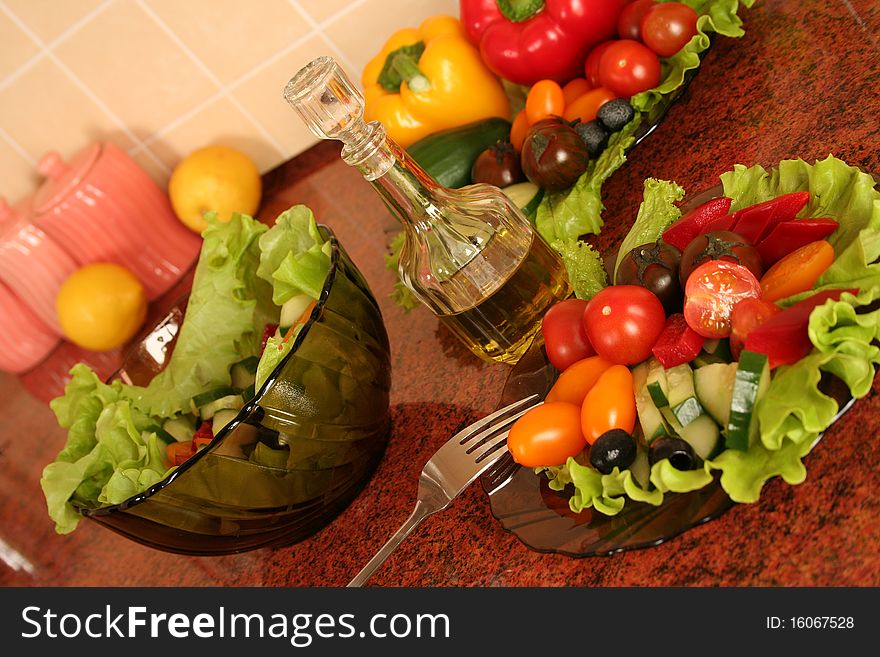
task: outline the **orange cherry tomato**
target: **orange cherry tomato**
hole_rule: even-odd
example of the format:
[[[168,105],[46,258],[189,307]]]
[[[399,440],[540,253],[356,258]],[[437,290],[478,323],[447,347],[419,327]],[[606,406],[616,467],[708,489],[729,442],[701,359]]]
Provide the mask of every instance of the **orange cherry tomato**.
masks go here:
[[[592,356],[580,360],[572,364],[562,372],[546,396],[546,402],[563,401],[581,406],[587,394],[599,378],[612,364],[600,356]]]
[[[567,107],[576,99],[587,92],[593,89],[593,85],[585,78],[574,78],[564,85],[562,88],[565,106]]]
[[[517,114],[512,123],[509,138],[512,145],[517,152],[521,152],[526,135],[530,126],[524,109]]]
[[[517,420],[511,428],[508,435],[508,448],[515,462],[526,467],[555,466],[564,464],[569,456],[575,456],[587,446],[581,430],[581,410],[577,405],[559,401],[560,402],[546,402],[532,409]]]
[[[592,445],[599,437],[611,429],[620,429],[632,434],[636,419],[636,408],[632,374],[626,365],[613,365],[603,372],[587,394],[581,408],[581,430],[588,443]]]
[[[834,261],[835,256],[833,246],[825,240],[816,240],[792,252],[774,264],[763,276],[760,281],[763,299],[772,302],[811,289],[818,279],[831,265]]]
[[[565,100],[562,88],[556,81],[547,79],[536,82],[529,91],[525,103],[525,111],[530,125],[552,115],[562,115],[565,108]]]
[[[570,105],[567,105],[562,115],[565,120],[570,122],[580,118],[581,123],[586,123],[595,119],[600,107],[610,100],[614,100],[616,96],[608,90],[602,87],[591,90],[575,99]]]

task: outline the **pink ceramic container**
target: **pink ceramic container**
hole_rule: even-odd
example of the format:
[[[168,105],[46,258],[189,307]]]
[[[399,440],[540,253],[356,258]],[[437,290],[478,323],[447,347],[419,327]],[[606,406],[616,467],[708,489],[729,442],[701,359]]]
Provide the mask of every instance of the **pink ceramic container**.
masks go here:
[[[17,374],[29,370],[45,359],[60,341],[60,337],[48,327],[6,286],[0,283],[0,370]]]
[[[38,165],[38,171],[47,179],[35,195],[32,204],[33,222],[73,256],[81,264],[96,262],[112,262],[128,268],[144,285],[149,299],[153,300],[172,286],[196,260],[202,239],[183,225],[174,213],[167,195],[132,158],[111,142],[92,144],[65,163],[57,152],[47,153]]]
[[[38,318],[58,335],[62,335],[55,309],[55,302],[59,288],[66,278],[80,266],[73,258],[43,231],[28,221],[29,202],[25,201],[11,208],[0,197],[0,281],[13,290],[22,302],[29,307]]]

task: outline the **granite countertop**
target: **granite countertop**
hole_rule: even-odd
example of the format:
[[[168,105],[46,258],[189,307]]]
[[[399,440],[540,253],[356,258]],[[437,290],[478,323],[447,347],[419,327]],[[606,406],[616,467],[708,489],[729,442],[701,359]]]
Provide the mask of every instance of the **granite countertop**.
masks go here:
[[[0,374],[0,584],[67,586],[342,586],[350,580],[409,515],[415,501],[418,476],[425,461],[454,432],[496,407],[510,367],[477,361],[422,307],[406,314],[389,299],[395,276],[383,267],[387,244],[399,228],[370,187],[339,159],[338,143],[327,141],[267,174],[261,218],[270,219],[294,203],[308,204],[321,222],[330,225],[366,278],[380,303],[392,348],[392,436],[381,464],[358,498],[327,526],[300,544],[221,557],[189,557],[160,552],[129,541],[96,524],[85,521],[72,535],[56,536],[39,487],[40,472],[65,441],[50,410],[15,377]],[[485,491],[474,484],[444,512],[431,516],[409,536],[368,584],[382,586],[808,586],[879,585],[880,575],[880,397],[876,380],[872,391],[831,428],[806,460],[806,482],[793,487],[776,478],[766,485],[759,503],[740,506],[659,546],[602,557],[574,558],[529,550],[493,517]],[[872,0],[766,0],[743,12],[746,34],[742,39],[716,38],[693,82],[657,128],[603,187],[606,226],[596,243],[602,251],[614,250],[636,215],[645,177],[674,180],[693,193],[718,184],[717,176],[737,163],[773,165],[781,159],[800,157],[810,162],[832,154],[866,171],[880,171],[877,135],[880,124],[880,4]]]

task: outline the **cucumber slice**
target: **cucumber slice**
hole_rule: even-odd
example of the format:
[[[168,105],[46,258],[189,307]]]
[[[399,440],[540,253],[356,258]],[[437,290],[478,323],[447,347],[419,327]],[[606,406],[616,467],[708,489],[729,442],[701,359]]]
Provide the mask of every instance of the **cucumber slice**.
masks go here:
[[[668,396],[668,384],[665,370],[660,362],[655,357],[651,357],[647,362],[647,374],[646,385],[649,393],[655,405],[659,409],[669,405]]]
[[[633,378],[636,408],[645,443],[649,445],[657,438],[665,435],[669,435],[670,431],[660,412],[655,405],[647,387],[647,381],[648,367],[647,363],[641,363],[633,369]]]
[[[170,418],[164,422],[162,428],[168,434],[177,442],[190,442],[195,432],[195,428],[191,420],[186,416],[178,416],[180,417]]]
[[[197,395],[192,398],[192,404],[196,409],[200,409],[206,405],[219,399],[228,396],[238,394],[240,393],[240,389],[226,386],[214,389]]]
[[[629,468],[635,480],[643,490],[650,490],[650,465],[647,451],[643,446],[639,446],[638,452],[634,461]]]
[[[312,298],[306,294],[300,294],[293,297],[284,303],[281,308],[279,326],[288,328],[299,320],[299,319],[312,302]],[[286,331],[280,332],[283,336]]]
[[[694,378],[693,371],[689,364],[685,363],[666,370],[666,374],[668,386],[668,392],[667,396],[670,408],[683,428],[705,412],[696,396],[694,388]]]
[[[239,390],[243,390],[254,384],[256,376],[256,366],[251,370],[249,366],[244,360],[233,365],[230,372],[233,386]]]
[[[213,415],[212,422],[212,434],[215,436],[228,424],[237,417],[238,411],[233,409],[220,409]]]
[[[711,458],[718,452],[721,445],[720,434],[720,428],[713,418],[706,413],[698,417],[682,428],[680,437],[690,444],[697,456],[704,460]]]
[[[200,407],[200,415],[202,420],[211,420],[218,411],[230,409],[236,411],[242,408],[244,404],[244,400],[241,394],[234,394],[219,398]]]
[[[526,212],[526,209],[539,194],[541,190],[537,185],[531,182],[519,182],[501,189],[516,206]]]
[[[720,426],[727,427],[730,414],[730,408],[737,368],[737,363],[715,363],[694,369],[694,383],[696,395],[702,406]]]
[[[695,368],[701,368],[711,364],[728,364],[729,362],[717,354],[704,351],[701,351],[694,359],[692,363]]]
[[[759,429],[755,412],[755,407],[765,392],[770,382],[770,372],[767,355],[743,350],[740,354],[731,400],[730,413],[726,433],[726,447],[746,451],[756,439]]]

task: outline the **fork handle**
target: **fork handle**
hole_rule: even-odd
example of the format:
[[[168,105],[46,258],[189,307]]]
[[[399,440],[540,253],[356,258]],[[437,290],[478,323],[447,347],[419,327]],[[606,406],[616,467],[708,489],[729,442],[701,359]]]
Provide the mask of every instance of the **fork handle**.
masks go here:
[[[422,520],[432,513],[420,499],[409,517],[395,533],[376,554],[349,583],[346,587],[361,587],[370,577],[387,559],[398,546]]]

